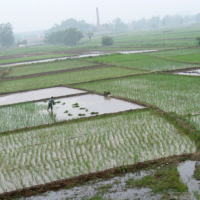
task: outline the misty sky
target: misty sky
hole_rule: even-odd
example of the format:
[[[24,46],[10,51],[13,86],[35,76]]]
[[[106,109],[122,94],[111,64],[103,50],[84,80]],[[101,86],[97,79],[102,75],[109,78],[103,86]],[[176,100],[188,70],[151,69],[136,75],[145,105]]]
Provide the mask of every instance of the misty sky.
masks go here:
[[[133,20],[133,19],[137,20],[143,17],[148,18],[159,15],[162,17],[167,14],[173,15],[174,14],[184,14],[182,15],[200,13],[200,0],[0,0],[0,23],[12,22],[14,28],[14,32],[19,32],[48,29],[56,23],[60,23],[62,21],[70,18],[74,18],[78,20],[84,20],[90,23],[96,23],[96,7],[99,7],[100,21],[101,23],[105,23],[109,21],[113,21],[115,18],[119,17],[125,22],[129,22]]]

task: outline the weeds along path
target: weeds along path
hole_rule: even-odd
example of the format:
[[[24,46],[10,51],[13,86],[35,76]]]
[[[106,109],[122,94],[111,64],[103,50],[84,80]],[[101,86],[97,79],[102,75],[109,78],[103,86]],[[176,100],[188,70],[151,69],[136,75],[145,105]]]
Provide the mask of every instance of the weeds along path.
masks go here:
[[[105,117],[56,126],[5,135],[0,136],[0,152],[1,167],[0,172],[1,178],[0,189],[0,193],[12,191],[17,189],[51,182],[93,172],[100,171],[118,166],[134,164],[141,162],[184,153],[194,153],[196,149],[195,141],[191,140],[182,130],[168,120],[158,115],[153,111],[136,111],[110,117]]]

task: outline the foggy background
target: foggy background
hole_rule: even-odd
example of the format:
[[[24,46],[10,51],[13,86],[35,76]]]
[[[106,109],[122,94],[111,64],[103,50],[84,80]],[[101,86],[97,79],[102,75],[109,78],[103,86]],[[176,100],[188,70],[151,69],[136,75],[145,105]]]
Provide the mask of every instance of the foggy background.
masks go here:
[[[126,23],[130,23],[134,20],[138,20],[144,17],[147,19],[153,16],[160,16],[161,18],[168,14],[169,15],[179,14],[180,15],[190,15],[195,14],[200,12],[200,0],[131,0],[64,0],[0,0],[0,24],[10,22],[13,26],[13,30],[15,33],[49,29],[56,23],[60,24],[64,20],[71,18],[79,20],[84,20],[88,23],[96,24],[96,7],[100,8],[99,9],[100,21],[101,24],[111,22],[118,17],[122,19],[122,21]]]

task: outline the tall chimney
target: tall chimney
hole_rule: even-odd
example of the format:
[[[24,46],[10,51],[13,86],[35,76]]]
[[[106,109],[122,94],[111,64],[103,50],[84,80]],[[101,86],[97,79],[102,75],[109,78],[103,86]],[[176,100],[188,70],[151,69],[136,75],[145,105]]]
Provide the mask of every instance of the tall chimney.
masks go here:
[[[99,17],[98,8],[96,8],[97,20],[97,27],[99,31],[101,29]]]

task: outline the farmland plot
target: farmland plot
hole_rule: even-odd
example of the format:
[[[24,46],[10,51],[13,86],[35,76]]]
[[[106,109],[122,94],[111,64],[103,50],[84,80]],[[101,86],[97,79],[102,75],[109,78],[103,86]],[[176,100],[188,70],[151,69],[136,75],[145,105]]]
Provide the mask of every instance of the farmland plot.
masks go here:
[[[63,73],[52,75],[41,76],[32,78],[20,79],[21,80],[4,81],[0,82],[0,91],[3,93],[7,92],[11,92],[25,90],[37,89],[47,87],[57,86],[63,84],[75,83],[94,80],[114,77],[118,77],[127,75],[140,73],[144,73],[144,71],[120,68],[118,67],[108,67],[106,68],[101,68],[85,70],[73,72]]]
[[[0,136],[0,173],[1,177],[0,188],[0,193],[34,185],[42,184],[53,181],[88,173],[102,170],[122,165],[133,164],[140,161],[150,160],[168,156],[194,152],[196,151],[195,142],[192,141],[174,126],[164,119],[154,114],[150,111],[136,111],[138,112],[125,113],[121,115],[110,117],[103,117],[96,119],[47,128],[25,132],[3,135]]]
[[[53,112],[47,111],[48,103],[47,101],[43,102],[33,103],[22,103],[22,104],[3,107],[0,107],[0,116],[4,116],[0,122],[0,132],[28,127],[36,126],[40,125],[49,124],[65,120],[69,120],[82,117],[87,117],[105,114],[111,113],[115,113],[129,110],[144,109],[145,107],[133,103],[111,98],[93,94],[87,94],[83,95],[58,99],[55,100],[56,104],[53,109]]]
[[[9,74],[6,76],[19,76],[31,74],[46,72],[53,71],[68,69],[83,67],[87,66],[96,65],[93,63],[89,63],[81,61],[75,60],[68,60],[64,61],[57,61],[48,63],[36,64],[29,65],[25,66],[21,66],[13,68]]]
[[[75,87],[84,89],[93,90],[99,92],[105,89],[110,91],[114,95],[149,103],[157,106],[167,112],[175,112],[179,114],[185,114],[195,112],[200,109],[200,105],[198,100],[200,99],[199,86],[200,77],[191,77],[178,75],[158,74],[150,74],[148,75],[143,75],[125,78],[119,78],[114,80],[100,81],[89,83],[75,85]]]
[[[171,70],[176,69],[190,67],[194,67],[198,65],[196,64],[185,63],[181,62],[168,60],[159,58],[155,58],[150,56],[148,56],[145,54],[130,54],[126,55],[111,55],[103,56],[92,58],[86,58],[91,61],[96,61],[100,62],[109,63],[115,65],[121,66],[130,67],[138,69],[147,70],[159,71],[164,70]]]

